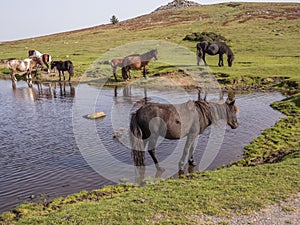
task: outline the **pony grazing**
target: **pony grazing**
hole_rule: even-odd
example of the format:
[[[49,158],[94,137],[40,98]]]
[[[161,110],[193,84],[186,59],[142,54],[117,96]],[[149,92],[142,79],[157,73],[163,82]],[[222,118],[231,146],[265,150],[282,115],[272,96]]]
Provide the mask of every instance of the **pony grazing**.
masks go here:
[[[50,73],[50,66],[52,59],[51,55],[47,54],[49,53],[43,53],[45,54],[38,52],[40,51],[34,50],[29,50],[28,53],[28,57],[39,57],[47,68],[47,72]]]
[[[51,70],[55,67],[56,67],[59,73],[59,81],[61,81],[61,72],[64,78],[65,81],[65,78],[64,71],[68,71],[69,75],[69,77],[68,81],[70,81],[72,76],[74,75],[74,68],[73,63],[69,60],[65,61],[52,61],[51,64]]]
[[[38,65],[42,66],[43,64],[43,63],[40,58],[36,57],[31,57],[33,58],[29,58],[22,60],[10,60],[7,62],[7,66],[8,68],[11,72],[12,85],[15,89],[17,80],[14,73],[18,72],[26,72],[26,79],[27,81],[32,78],[31,75],[32,70]]]
[[[228,66],[231,67],[234,60],[234,55],[231,49],[223,42],[214,42],[202,41],[196,45],[197,53],[197,64],[199,67],[201,59],[203,60],[205,66],[209,65],[206,63],[205,56],[206,53],[210,55],[215,55],[219,54],[219,60],[218,65],[219,67],[224,66],[223,59],[223,54],[227,54],[227,58]]]
[[[184,148],[182,157],[179,162],[179,175],[184,174],[184,162],[188,154],[189,171],[192,171],[195,166],[193,158],[196,137],[204,131],[209,126],[219,120],[224,120],[232,129],[236,129],[238,126],[237,115],[238,109],[232,96],[231,100],[228,99],[220,103],[211,102],[207,102],[201,99],[197,101],[190,101],[180,104],[167,104],[149,103],[145,104],[134,113],[132,115],[130,125],[130,140],[132,151],[132,155],[135,167],[139,172],[139,177],[141,181],[144,177],[145,171],[145,147],[148,143],[148,151],[155,164],[157,171],[161,173],[164,171],[160,166],[156,157],[155,152],[156,144],[159,136],[169,139],[180,139],[187,136],[187,140]]]
[[[133,70],[137,70],[143,68],[143,75],[145,79],[146,77],[146,67],[149,63],[152,58],[155,58],[153,59],[157,60],[158,51],[155,49],[154,49],[150,51],[140,55],[141,54],[136,54],[127,56],[123,59],[122,68],[122,76],[124,80],[127,80],[129,77],[128,73],[131,69]]]

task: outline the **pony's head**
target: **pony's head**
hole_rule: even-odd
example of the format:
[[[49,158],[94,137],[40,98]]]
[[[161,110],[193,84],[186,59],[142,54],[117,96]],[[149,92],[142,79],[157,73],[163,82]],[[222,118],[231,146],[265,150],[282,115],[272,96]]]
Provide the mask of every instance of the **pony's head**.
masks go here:
[[[235,105],[235,101],[234,96],[228,96],[228,97],[225,103],[226,103],[227,120],[227,124],[233,129],[236,129],[238,126],[237,115],[238,111],[239,111],[237,106]]]
[[[36,64],[34,65],[39,64],[41,66],[45,65],[44,64],[41,58],[35,56],[32,56],[28,58],[31,59],[32,64]]]
[[[228,66],[231,67],[234,60],[234,56],[235,55],[232,54],[228,55],[228,60],[227,58],[228,64]]]
[[[151,54],[155,60],[158,60],[158,53],[157,49],[154,49],[150,51]]]
[[[235,104],[235,94],[231,92],[229,92],[228,95],[228,97],[225,103],[226,105],[227,123],[232,129],[236,129],[239,125],[237,119],[237,114],[239,111],[238,107]]]
[[[51,65],[50,68],[51,70],[55,69],[53,68],[56,67],[58,63],[58,61],[52,61],[50,65]]]

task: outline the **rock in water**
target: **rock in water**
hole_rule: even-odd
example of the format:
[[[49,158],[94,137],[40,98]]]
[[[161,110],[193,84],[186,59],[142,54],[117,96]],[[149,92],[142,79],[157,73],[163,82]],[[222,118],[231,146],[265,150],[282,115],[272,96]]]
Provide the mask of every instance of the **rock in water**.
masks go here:
[[[107,115],[103,112],[94,112],[96,113],[92,113],[84,116],[85,118],[92,119],[98,119],[106,116]]]

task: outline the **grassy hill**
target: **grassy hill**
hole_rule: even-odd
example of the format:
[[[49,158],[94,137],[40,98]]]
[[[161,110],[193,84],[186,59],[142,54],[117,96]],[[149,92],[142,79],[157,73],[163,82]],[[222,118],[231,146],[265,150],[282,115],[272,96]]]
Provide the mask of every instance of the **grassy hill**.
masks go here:
[[[163,40],[181,45],[195,52],[196,42],[182,40],[185,36],[194,32],[214,32],[225,37],[235,54],[236,60],[232,68],[225,67],[221,68],[217,67],[218,56],[208,56],[207,61],[211,69],[222,83],[235,84],[256,84],[264,81],[264,78],[276,77],[287,78],[291,81],[285,81],[282,85],[289,85],[293,87],[299,87],[300,77],[298,76],[300,55],[299,51],[300,41],[299,37],[300,29],[300,4],[294,3],[226,3],[214,5],[205,5],[193,7],[168,10],[155,12],[129,20],[120,22],[116,25],[108,24],[81,30],[11,42],[7,42],[0,45],[0,59],[13,58],[26,58],[28,49],[37,49],[42,52],[49,52],[55,60],[60,59],[64,60],[69,59],[73,61],[76,67],[76,76],[81,76],[86,69],[100,56],[116,47],[136,41],[151,40]],[[167,72],[158,70],[154,62],[150,66],[150,75]]]

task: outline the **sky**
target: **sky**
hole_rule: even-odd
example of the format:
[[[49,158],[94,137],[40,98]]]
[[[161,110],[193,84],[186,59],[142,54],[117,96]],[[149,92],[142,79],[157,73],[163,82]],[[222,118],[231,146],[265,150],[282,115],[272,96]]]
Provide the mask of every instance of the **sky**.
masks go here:
[[[164,5],[174,0],[116,0],[53,0],[49,1],[45,0],[28,0],[24,1],[20,0],[6,0],[1,2],[0,25],[1,29],[0,36],[0,42],[16,40],[41,36],[68,31],[110,23],[110,18],[114,15],[121,21],[150,13],[160,6]],[[202,4],[211,4],[223,2],[229,2],[229,0],[192,0],[195,2]],[[300,2],[300,0],[274,0],[270,1],[266,0],[237,0],[240,2],[244,1],[269,2]]]

